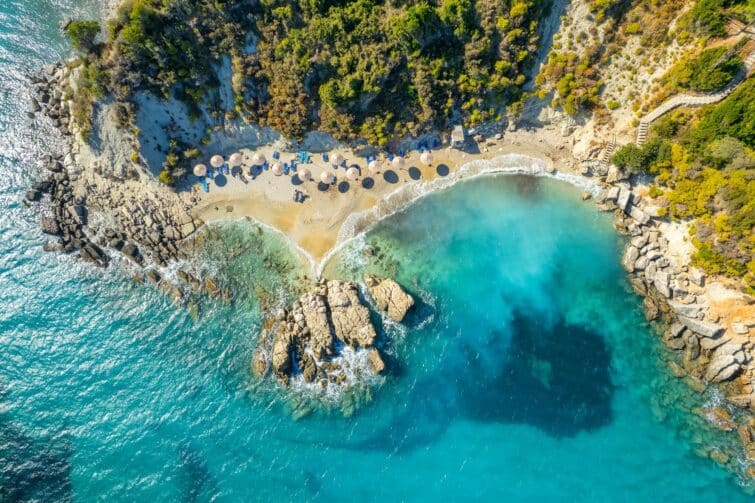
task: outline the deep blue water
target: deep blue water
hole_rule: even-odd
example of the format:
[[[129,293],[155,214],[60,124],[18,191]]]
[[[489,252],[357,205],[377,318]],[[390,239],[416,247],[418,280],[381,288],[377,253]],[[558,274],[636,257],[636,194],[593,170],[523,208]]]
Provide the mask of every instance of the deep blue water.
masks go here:
[[[283,242],[240,221],[217,228],[222,245],[206,263],[237,288],[240,297],[233,307],[204,302],[199,322],[148,286],[136,286],[116,268],[95,272],[70,258],[44,254],[35,212],[20,204],[25,186],[39,174],[36,161],[53,140],[48,129],[32,127],[24,116],[27,100],[22,73],[68,53],[56,27],[62,17],[96,12],[96,2],[5,0],[0,8],[0,313],[0,500],[223,501],[256,500],[471,500],[492,498],[597,501],[739,501],[747,498],[733,477],[694,451],[705,445],[726,445],[731,439],[700,428],[700,420],[686,410],[714,398],[698,396],[668,376],[662,354],[617,263],[621,244],[606,216],[579,200],[579,190],[555,181],[517,177],[474,179],[428,197],[385,222],[337,258],[327,272],[331,276],[359,278],[365,270],[394,276],[420,300],[404,328],[385,325],[381,333],[391,372],[365,407],[348,419],[335,412],[292,420],[287,399],[269,385],[254,385],[248,368],[260,321],[259,300],[287,297],[300,261]],[[369,259],[360,250],[367,244],[379,250]]]

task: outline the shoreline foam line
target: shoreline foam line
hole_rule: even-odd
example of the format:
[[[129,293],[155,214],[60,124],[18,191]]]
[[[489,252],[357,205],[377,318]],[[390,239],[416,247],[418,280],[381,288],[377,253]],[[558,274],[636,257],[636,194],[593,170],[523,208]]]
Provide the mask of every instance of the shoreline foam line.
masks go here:
[[[463,181],[467,181],[486,176],[522,175],[549,178],[564,182],[589,192],[594,196],[601,192],[599,185],[592,180],[578,174],[557,172],[549,173],[547,169],[550,161],[523,154],[509,153],[490,159],[478,159],[467,162],[447,177],[434,179],[402,186],[390,193],[381,201],[373,207],[363,211],[350,214],[341,225],[336,242],[318,261],[285,232],[271,224],[265,223],[253,216],[246,216],[220,220],[216,222],[244,219],[248,219],[256,224],[281,236],[296,251],[304,257],[310,265],[310,271],[316,281],[321,279],[325,268],[333,257],[356,239],[363,237],[378,224],[385,219],[409,208],[424,197],[439,191],[448,189]]]
[[[403,186],[388,194],[383,201],[366,210],[350,214],[342,223],[335,246],[325,253],[317,264],[316,279],[320,279],[329,261],[348,244],[367,233],[383,220],[407,209],[427,195],[450,188],[460,182],[471,180],[484,176],[520,175],[552,178],[586,190],[596,197],[601,191],[599,185],[592,180],[581,175],[557,172],[551,173],[547,171],[548,161],[527,155],[510,153],[487,160],[481,159],[471,161],[464,164],[455,172],[445,178],[437,178],[423,182]]]

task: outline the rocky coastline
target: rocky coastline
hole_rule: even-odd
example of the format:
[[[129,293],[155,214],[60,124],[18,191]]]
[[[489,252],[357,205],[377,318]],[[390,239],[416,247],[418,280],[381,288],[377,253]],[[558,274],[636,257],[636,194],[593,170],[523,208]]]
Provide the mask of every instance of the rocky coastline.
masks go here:
[[[615,228],[629,240],[624,251],[622,262],[634,291],[644,298],[645,317],[650,322],[657,322],[663,343],[675,354],[668,364],[673,375],[684,380],[689,387],[701,394],[710,386],[714,386],[721,391],[728,405],[712,406],[697,412],[715,427],[727,431],[736,430],[742,443],[747,468],[744,474],[751,478],[755,477],[755,403],[755,368],[753,364],[753,344],[749,337],[752,320],[742,322],[722,319],[713,313],[705,295],[706,275],[692,266],[673,264],[669,257],[669,241],[662,229],[657,207],[639,193],[644,188],[640,183],[634,183],[612,166],[606,177],[606,188],[595,202],[601,210],[615,212]],[[735,455],[723,455],[713,448],[708,454],[711,458],[735,472],[742,473]]]
[[[187,258],[190,243],[203,223],[191,215],[197,200],[189,193],[178,193],[151,180],[149,174],[136,162],[126,170],[86,163],[81,154],[80,132],[73,119],[73,102],[67,99],[71,84],[71,69],[64,63],[47,67],[29,80],[34,94],[29,115],[32,120],[44,114],[61,133],[65,142],[64,151],[42,158],[46,176],[32,185],[24,199],[31,204],[49,198],[48,212],[40,220],[41,229],[53,239],[44,245],[47,251],[75,254],[98,267],[106,267],[116,257],[134,266],[134,279],[149,282],[196,313],[197,306],[190,296],[203,293],[231,303],[233,294],[214,278],[200,278],[183,268],[171,279],[161,272],[168,265]],[[601,183],[604,189],[594,200],[600,210],[615,212],[617,230],[630,238],[622,260],[635,291],[643,297],[647,320],[660,323],[663,343],[678,356],[669,362],[671,372],[701,394],[711,385],[722,391],[727,403],[704,412],[714,426],[737,431],[747,458],[747,476],[755,477],[755,376],[751,320],[722,320],[713,312],[706,296],[706,276],[688,265],[678,265],[669,260],[669,240],[662,227],[666,220],[645,194],[646,186],[609,163],[612,144],[606,149],[596,147],[584,156],[566,160],[567,169]],[[343,371],[331,363],[339,347],[368,352],[373,373],[385,372],[385,364],[374,340],[375,330],[353,284],[326,282],[268,323],[259,340],[266,351],[255,353],[253,368],[259,376],[274,375],[283,383],[300,374],[305,381],[322,385],[343,384]],[[377,307],[397,322],[397,307],[374,289],[396,292],[380,279],[364,279]],[[738,471],[733,457],[715,459],[733,471]],[[577,133],[572,125],[561,129],[564,138]],[[305,313],[315,310],[311,323]],[[345,319],[338,314],[343,306]],[[327,324],[330,338],[323,329]]]
[[[103,166],[86,164],[81,155],[80,131],[73,120],[73,102],[66,99],[70,91],[72,74],[65,62],[43,68],[37,75],[28,76],[32,90],[30,120],[37,120],[39,115],[46,116],[64,138],[63,152],[43,156],[43,179],[32,184],[25,196],[26,204],[39,203],[48,195],[50,204],[45,203],[45,214],[39,218],[41,230],[53,239],[44,244],[45,251],[72,254],[99,267],[107,267],[113,258],[121,258],[130,266],[134,279],[139,282],[145,281],[155,286],[179,303],[186,303],[193,313],[197,305],[188,295],[202,293],[230,302],[233,293],[219,286],[216,279],[209,277],[200,279],[187,270],[179,269],[173,278],[168,279],[162,271],[172,263],[189,258],[192,247],[190,243],[203,223],[191,216],[192,199],[149,181],[136,163],[130,170],[116,170]]]

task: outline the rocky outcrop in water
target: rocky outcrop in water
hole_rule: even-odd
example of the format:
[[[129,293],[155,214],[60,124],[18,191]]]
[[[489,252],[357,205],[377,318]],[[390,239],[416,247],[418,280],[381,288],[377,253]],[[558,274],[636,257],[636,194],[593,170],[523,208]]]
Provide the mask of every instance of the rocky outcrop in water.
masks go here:
[[[287,384],[293,379],[300,379],[307,383],[315,383],[325,390],[330,384],[347,387],[359,383],[369,377],[364,373],[379,374],[385,371],[386,365],[380,351],[376,346],[377,332],[371,320],[369,308],[360,300],[358,284],[346,281],[331,280],[319,282],[312,291],[303,295],[287,309],[280,310],[273,319],[267,321],[260,337],[260,344],[253,357],[252,366],[253,372],[262,378],[271,373],[282,383]],[[396,284],[390,291],[401,292],[403,306],[412,305],[414,300]],[[358,361],[366,363],[365,367],[358,367]],[[348,351],[353,358],[343,357]]]
[[[403,290],[398,283],[391,279],[383,278],[372,275],[365,275],[364,282],[376,305],[381,311],[386,312],[390,319],[396,322],[401,322],[409,310],[414,304],[414,299]]]

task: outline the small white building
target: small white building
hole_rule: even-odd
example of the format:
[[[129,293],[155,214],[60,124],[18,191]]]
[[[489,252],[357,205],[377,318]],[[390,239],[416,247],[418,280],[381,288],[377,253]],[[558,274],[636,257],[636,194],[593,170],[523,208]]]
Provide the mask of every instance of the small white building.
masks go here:
[[[463,126],[458,125],[453,128],[451,135],[451,147],[456,148],[462,148],[465,143],[465,132]]]

